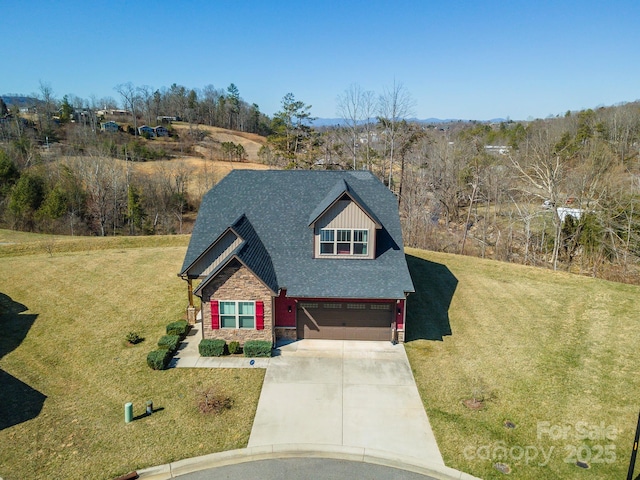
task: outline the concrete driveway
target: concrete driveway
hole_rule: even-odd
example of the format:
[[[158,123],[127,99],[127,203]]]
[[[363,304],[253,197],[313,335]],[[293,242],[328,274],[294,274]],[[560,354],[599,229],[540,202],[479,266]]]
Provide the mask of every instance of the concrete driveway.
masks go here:
[[[249,441],[248,447],[275,445],[328,445],[363,448],[408,460],[412,458],[424,463],[445,466],[418,393],[403,345],[393,345],[388,342],[370,342],[315,340],[302,340],[279,348],[279,356],[270,359]]]

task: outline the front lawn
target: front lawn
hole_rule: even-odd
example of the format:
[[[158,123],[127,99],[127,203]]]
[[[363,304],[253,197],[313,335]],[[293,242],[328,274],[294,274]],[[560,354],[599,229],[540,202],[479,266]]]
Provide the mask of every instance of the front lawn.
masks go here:
[[[638,307],[640,287],[481,259],[408,249],[408,261],[417,292],[408,299],[408,326],[406,350],[430,421],[446,464],[484,479],[505,477],[494,465],[502,462],[511,468],[510,478],[527,479],[553,478],[574,479],[626,478],[640,404],[640,370]],[[482,410],[472,410],[462,402],[474,397],[484,400]],[[585,461],[590,468],[584,469],[576,465],[577,460]]]
[[[264,376],[264,370],[236,369],[175,369],[154,372],[146,364],[147,353],[153,350],[167,323],[181,319],[186,305],[186,285],[176,275],[182,262],[188,237],[150,237],[142,239],[58,239],[55,244],[61,248],[52,252],[38,251],[38,243],[48,241],[45,237],[28,237],[29,245],[21,245],[16,236],[17,244],[0,246],[0,291],[0,379],[0,476],[6,480],[63,478],[68,479],[109,479],[132,470],[204,454],[243,447],[247,444]],[[232,398],[234,407],[219,416],[198,413],[197,392],[213,386]],[[124,424],[124,403],[134,402],[134,416],[141,417],[147,400],[153,400],[155,414]],[[130,347],[124,338],[130,330],[146,339]]]

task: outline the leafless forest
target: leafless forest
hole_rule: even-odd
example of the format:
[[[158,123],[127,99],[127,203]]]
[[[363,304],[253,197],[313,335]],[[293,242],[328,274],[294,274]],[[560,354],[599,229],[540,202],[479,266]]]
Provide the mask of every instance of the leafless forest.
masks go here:
[[[494,122],[456,121],[431,123],[414,121],[411,94],[399,83],[376,93],[351,85],[337,97],[339,124],[315,128],[311,107],[290,93],[283,97],[281,110],[271,118],[261,113],[258,106],[244,101],[233,83],[225,90],[213,88],[191,89],[176,85],[160,90],[126,84],[115,87],[118,98],[84,100],[67,95],[58,100],[46,84],[37,95],[19,103],[0,102],[0,217],[3,228],[78,235],[157,234],[187,232],[203,193],[220,178],[206,177],[179,161],[185,156],[202,158],[203,165],[213,161],[244,162],[248,157],[239,143],[223,142],[213,146],[202,124],[258,134],[268,139],[258,154],[259,162],[278,168],[335,169],[371,169],[398,197],[406,245],[575,272],[622,282],[640,283],[640,103],[634,102],[567,113],[544,119]],[[165,125],[169,135],[161,138],[139,127]],[[117,123],[117,131],[105,131],[105,123]],[[157,168],[133,168],[143,163]]]

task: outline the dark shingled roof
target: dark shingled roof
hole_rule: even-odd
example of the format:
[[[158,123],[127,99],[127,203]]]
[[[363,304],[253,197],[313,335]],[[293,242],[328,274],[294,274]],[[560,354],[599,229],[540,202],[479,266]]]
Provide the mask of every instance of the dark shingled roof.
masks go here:
[[[245,241],[230,255],[235,255],[276,293],[280,288],[287,289],[287,296],[327,298],[375,298],[400,299],[414,290],[405,260],[396,198],[372,173],[364,171],[268,171],[234,170],[204,196],[181,272],[185,273],[196,259],[222,234],[231,226]],[[313,229],[308,225],[334,201],[347,191],[382,227],[377,233],[376,259],[370,260],[313,258]]]

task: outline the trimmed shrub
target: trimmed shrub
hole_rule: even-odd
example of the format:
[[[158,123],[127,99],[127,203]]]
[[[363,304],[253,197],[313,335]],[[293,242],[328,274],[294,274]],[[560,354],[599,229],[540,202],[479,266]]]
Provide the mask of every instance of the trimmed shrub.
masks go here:
[[[198,348],[201,356],[205,356],[207,357],[214,356],[218,357],[223,355],[225,350],[226,344],[225,340],[219,339],[203,339],[199,344]]]
[[[139,343],[143,341],[145,339],[141,337],[140,337],[138,333],[136,332],[129,332],[126,336],[126,338],[127,342],[134,345]]]
[[[234,354],[240,353],[241,349],[240,347],[240,343],[236,341],[231,341],[228,345],[228,350],[229,354],[233,355]]]
[[[271,357],[272,344],[268,341],[254,340],[249,340],[245,342],[243,349],[245,357]]]
[[[155,370],[162,370],[166,369],[168,365],[172,355],[170,351],[165,349],[158,349],[150,352],[147,356],[147,363],[149,367]]]
[[[172,353],[176,351],[181,340],[179,336],[175,335],[164,335],[159,339],[158,344],[159,349],[163,349],[172,352]]]
[[[190,327],[186,320],[179,320],[181,321],[170,322],[166,327],[166,335],[175,335],[183,337],[188,333]]]

